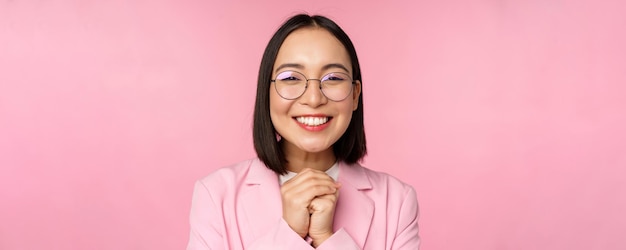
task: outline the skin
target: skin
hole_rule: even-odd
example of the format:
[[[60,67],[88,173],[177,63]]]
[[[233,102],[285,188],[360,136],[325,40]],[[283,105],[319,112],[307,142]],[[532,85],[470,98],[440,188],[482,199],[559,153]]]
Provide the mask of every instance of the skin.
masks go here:
[[[283,139],[283,148],[288,162],[287,169],[298,174],[293,178],[282,185],[281,190],[283,209],[283,218],[291,228],[303,238],[308,235],[313,241],[313,246],[317,247],[334,233],[332,228],[336,203],[341,185],[325,173],[337,160],[331,147],[345,132],[352,117],[352,113],[358,106],[358,100],[361,90],[360,82],[354,85],[353,94],[344,100],[336,102],[327,99],[319,90],[319,81],[312,80],[304,94],[296,100],[287,100],[280,97],[273,86],[270,91],[270,116],[274,126]],[[285,70],[293,70],[303,73],[308,79],[318,79],[329,72],[342,72],[352,75],[350,58],[344,46],[328,31],[314,26],[293,31],[283,42],[275,62],[273,77]],[[320,131],[309,131],[299,126],[294,117],[312,114],[321,114],[332,117],[327,127]]]

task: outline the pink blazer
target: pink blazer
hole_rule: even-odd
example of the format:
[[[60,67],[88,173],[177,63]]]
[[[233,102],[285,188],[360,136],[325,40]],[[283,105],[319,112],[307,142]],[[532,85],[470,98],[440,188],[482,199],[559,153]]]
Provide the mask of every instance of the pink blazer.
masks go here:
[[[282,218],[282,208],[278,175],[269,169],[258,158],[220,169],[197,182],[194,190],[190,215],[191,232],[187,249],[314,249],[290,228]],[[420,241],[418,234],[418,206],[415,192],[412,187],[387,174],[373,171],[356,164],[351,166],[340,162],[338,180],[342,185],[336,207],[334,222],[335,233],[317,249],[418,249]]]

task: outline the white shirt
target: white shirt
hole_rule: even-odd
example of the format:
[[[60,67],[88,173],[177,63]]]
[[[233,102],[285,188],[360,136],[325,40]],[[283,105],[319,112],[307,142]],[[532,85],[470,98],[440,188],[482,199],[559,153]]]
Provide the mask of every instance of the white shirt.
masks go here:
[[[335,162],[335,164],[324,173],[328,174],[334,181],[338,181],[337,180],[339,173],[339,168],[337,162]],[[287,174],[281,175],[279,177],[280,185],[282,186],[284,183],[297,175],[297,173],[288,171]]]

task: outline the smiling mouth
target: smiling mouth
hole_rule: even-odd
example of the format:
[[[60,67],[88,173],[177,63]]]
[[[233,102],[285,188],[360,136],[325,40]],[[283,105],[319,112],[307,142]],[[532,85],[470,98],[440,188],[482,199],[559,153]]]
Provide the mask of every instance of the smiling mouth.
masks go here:
[[[299,123],[308,126],[319,126],[325,124],[333,118],[331,117],[295,117],[295,120]]]

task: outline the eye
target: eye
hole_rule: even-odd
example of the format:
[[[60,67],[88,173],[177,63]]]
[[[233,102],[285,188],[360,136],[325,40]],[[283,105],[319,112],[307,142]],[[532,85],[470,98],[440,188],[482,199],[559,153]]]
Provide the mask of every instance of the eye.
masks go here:
[[[330,76],[332,77],[328,77],[327,80],[340,81],[344,80],[343,78],[335,76]]]
[[[325,81],[344,81],[348,79],[348,76],[341,73],[331,73],[327,75],[322,79]]]
[[[291,81],[300,80],[294,76],[289,76],[287,77],[281,78],[278,80],[285,81]]]
[[[280,73],[276,76],[276,80],[283,81],[299,81],[302,79],[298,74],[298,73],[287,71],[286,72],[282,72]]]

